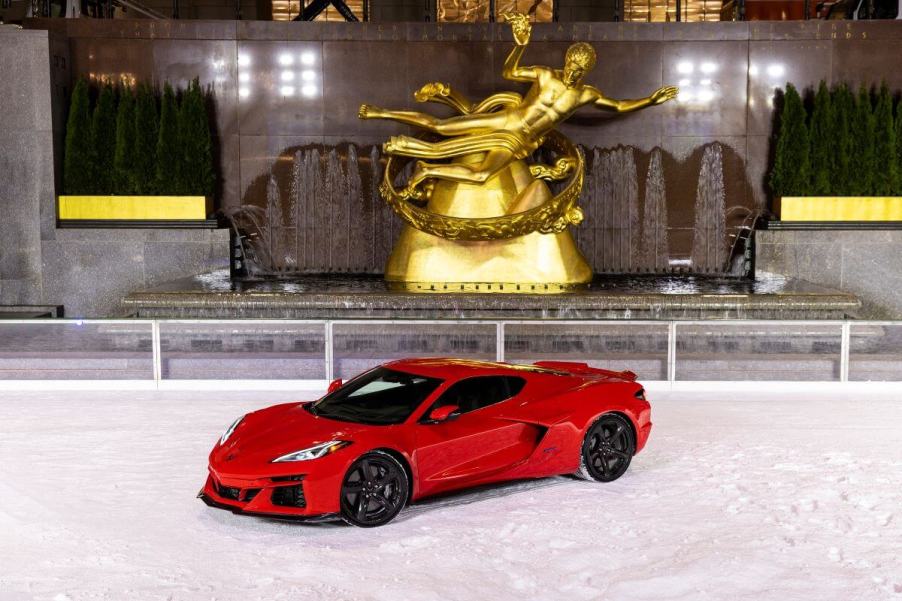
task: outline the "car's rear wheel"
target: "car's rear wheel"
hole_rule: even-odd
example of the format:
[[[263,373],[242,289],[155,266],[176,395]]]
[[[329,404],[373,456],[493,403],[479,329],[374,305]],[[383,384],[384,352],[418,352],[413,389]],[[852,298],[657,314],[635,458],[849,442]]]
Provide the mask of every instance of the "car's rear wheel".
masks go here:
[[[617,414],[604,414],[587,431],[582,446],[580,468],[577,475],[585,479],[606,482],[614,481],[625,473],[635,452],[635,440],[632,428],[626,418]]]
[[[409,492],[409,483],[406,471],[396,459],[387,453],[376,451],[363,455],[351,465],[344,478],[341,490],[341,518],[352,525],[363,527],[372,527],[384,525],[393,519],[406,504]]]

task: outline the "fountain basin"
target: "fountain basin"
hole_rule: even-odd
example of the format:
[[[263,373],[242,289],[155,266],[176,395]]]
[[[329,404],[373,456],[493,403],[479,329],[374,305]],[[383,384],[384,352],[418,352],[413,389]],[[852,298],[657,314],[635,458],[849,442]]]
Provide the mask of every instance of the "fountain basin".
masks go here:
[[[380,275],[339,274],[315,275],[294,278],[231,282],[227,269],[165,283],[149,290],[130,293],[122,302],[124,309],[134,317],[179,319],[188,318],[384,319],[478,319],[509,320],[528,319],[589,320],[612,319],[839,319],[854,317],[861,304],[856,296],[776,274],[761,274],[755,279],[676,275],[597,275],[586,287],[551,294],[543,291],[523,293],[442,290],[428,291],[397,290]]]

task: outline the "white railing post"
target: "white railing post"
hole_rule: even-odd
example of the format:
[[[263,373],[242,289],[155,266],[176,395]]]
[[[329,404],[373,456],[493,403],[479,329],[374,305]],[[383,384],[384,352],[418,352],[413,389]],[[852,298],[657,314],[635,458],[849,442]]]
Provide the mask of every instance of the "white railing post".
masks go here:
[[[156,387],[159,388],[162,377],[161,352],[160,327],[160,323],[155,319],[151,321],[152,347],[152,357],[153,377]]]
[[[668,323],[668,337],[667,360],[667,381],[673,383],[675,380],[676,348],[676,332],[677,324],[674,320]]]
[[[851,323],[848,321],[843,321],[841,328],[840,371],[840,382],[848,382],[850,350],[850,335]]]
[[[333,359],[334,355],[333,342],[333,324],[331,320],[324,321],[325,345],[325,370],[326,380],[330,383],[334,378],[334,372]]]
[[[503,362],[505,359],[505,322],[496,322],[496,362]]]

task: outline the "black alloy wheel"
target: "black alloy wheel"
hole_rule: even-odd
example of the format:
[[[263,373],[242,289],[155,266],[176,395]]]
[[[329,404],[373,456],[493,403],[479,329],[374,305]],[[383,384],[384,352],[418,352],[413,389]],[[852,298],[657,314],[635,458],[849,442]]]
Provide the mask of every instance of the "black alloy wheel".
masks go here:
[[[580,469],[577,475],[585,479],[606,482],[614,481],[625,473],[635,451],[635,441],[632,429],[628,421],[623,416],[615,414],[604,414],[588,429],[582,445]]]
[[[388,454],[380,451],[373,451],[362,456],[352,464],[345,476],[341,490],[341,518],[349,524],[361,527],[372,527],[384,525],[393,519],[406,504],[409,492],[409,481],[405,470],[395,458]]]

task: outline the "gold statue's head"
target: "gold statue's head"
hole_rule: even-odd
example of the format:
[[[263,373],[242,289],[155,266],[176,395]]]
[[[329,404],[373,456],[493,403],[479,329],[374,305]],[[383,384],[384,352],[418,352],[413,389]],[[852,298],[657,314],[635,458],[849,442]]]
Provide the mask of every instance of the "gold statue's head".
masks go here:
[[[583,42],[579,42],[570,46],[566,52],[564,70],[564,80],[566,84],[571,86],[579,82],[585,74],[594,68],[596,61],[596,53],[594,49],[590,44]]]

